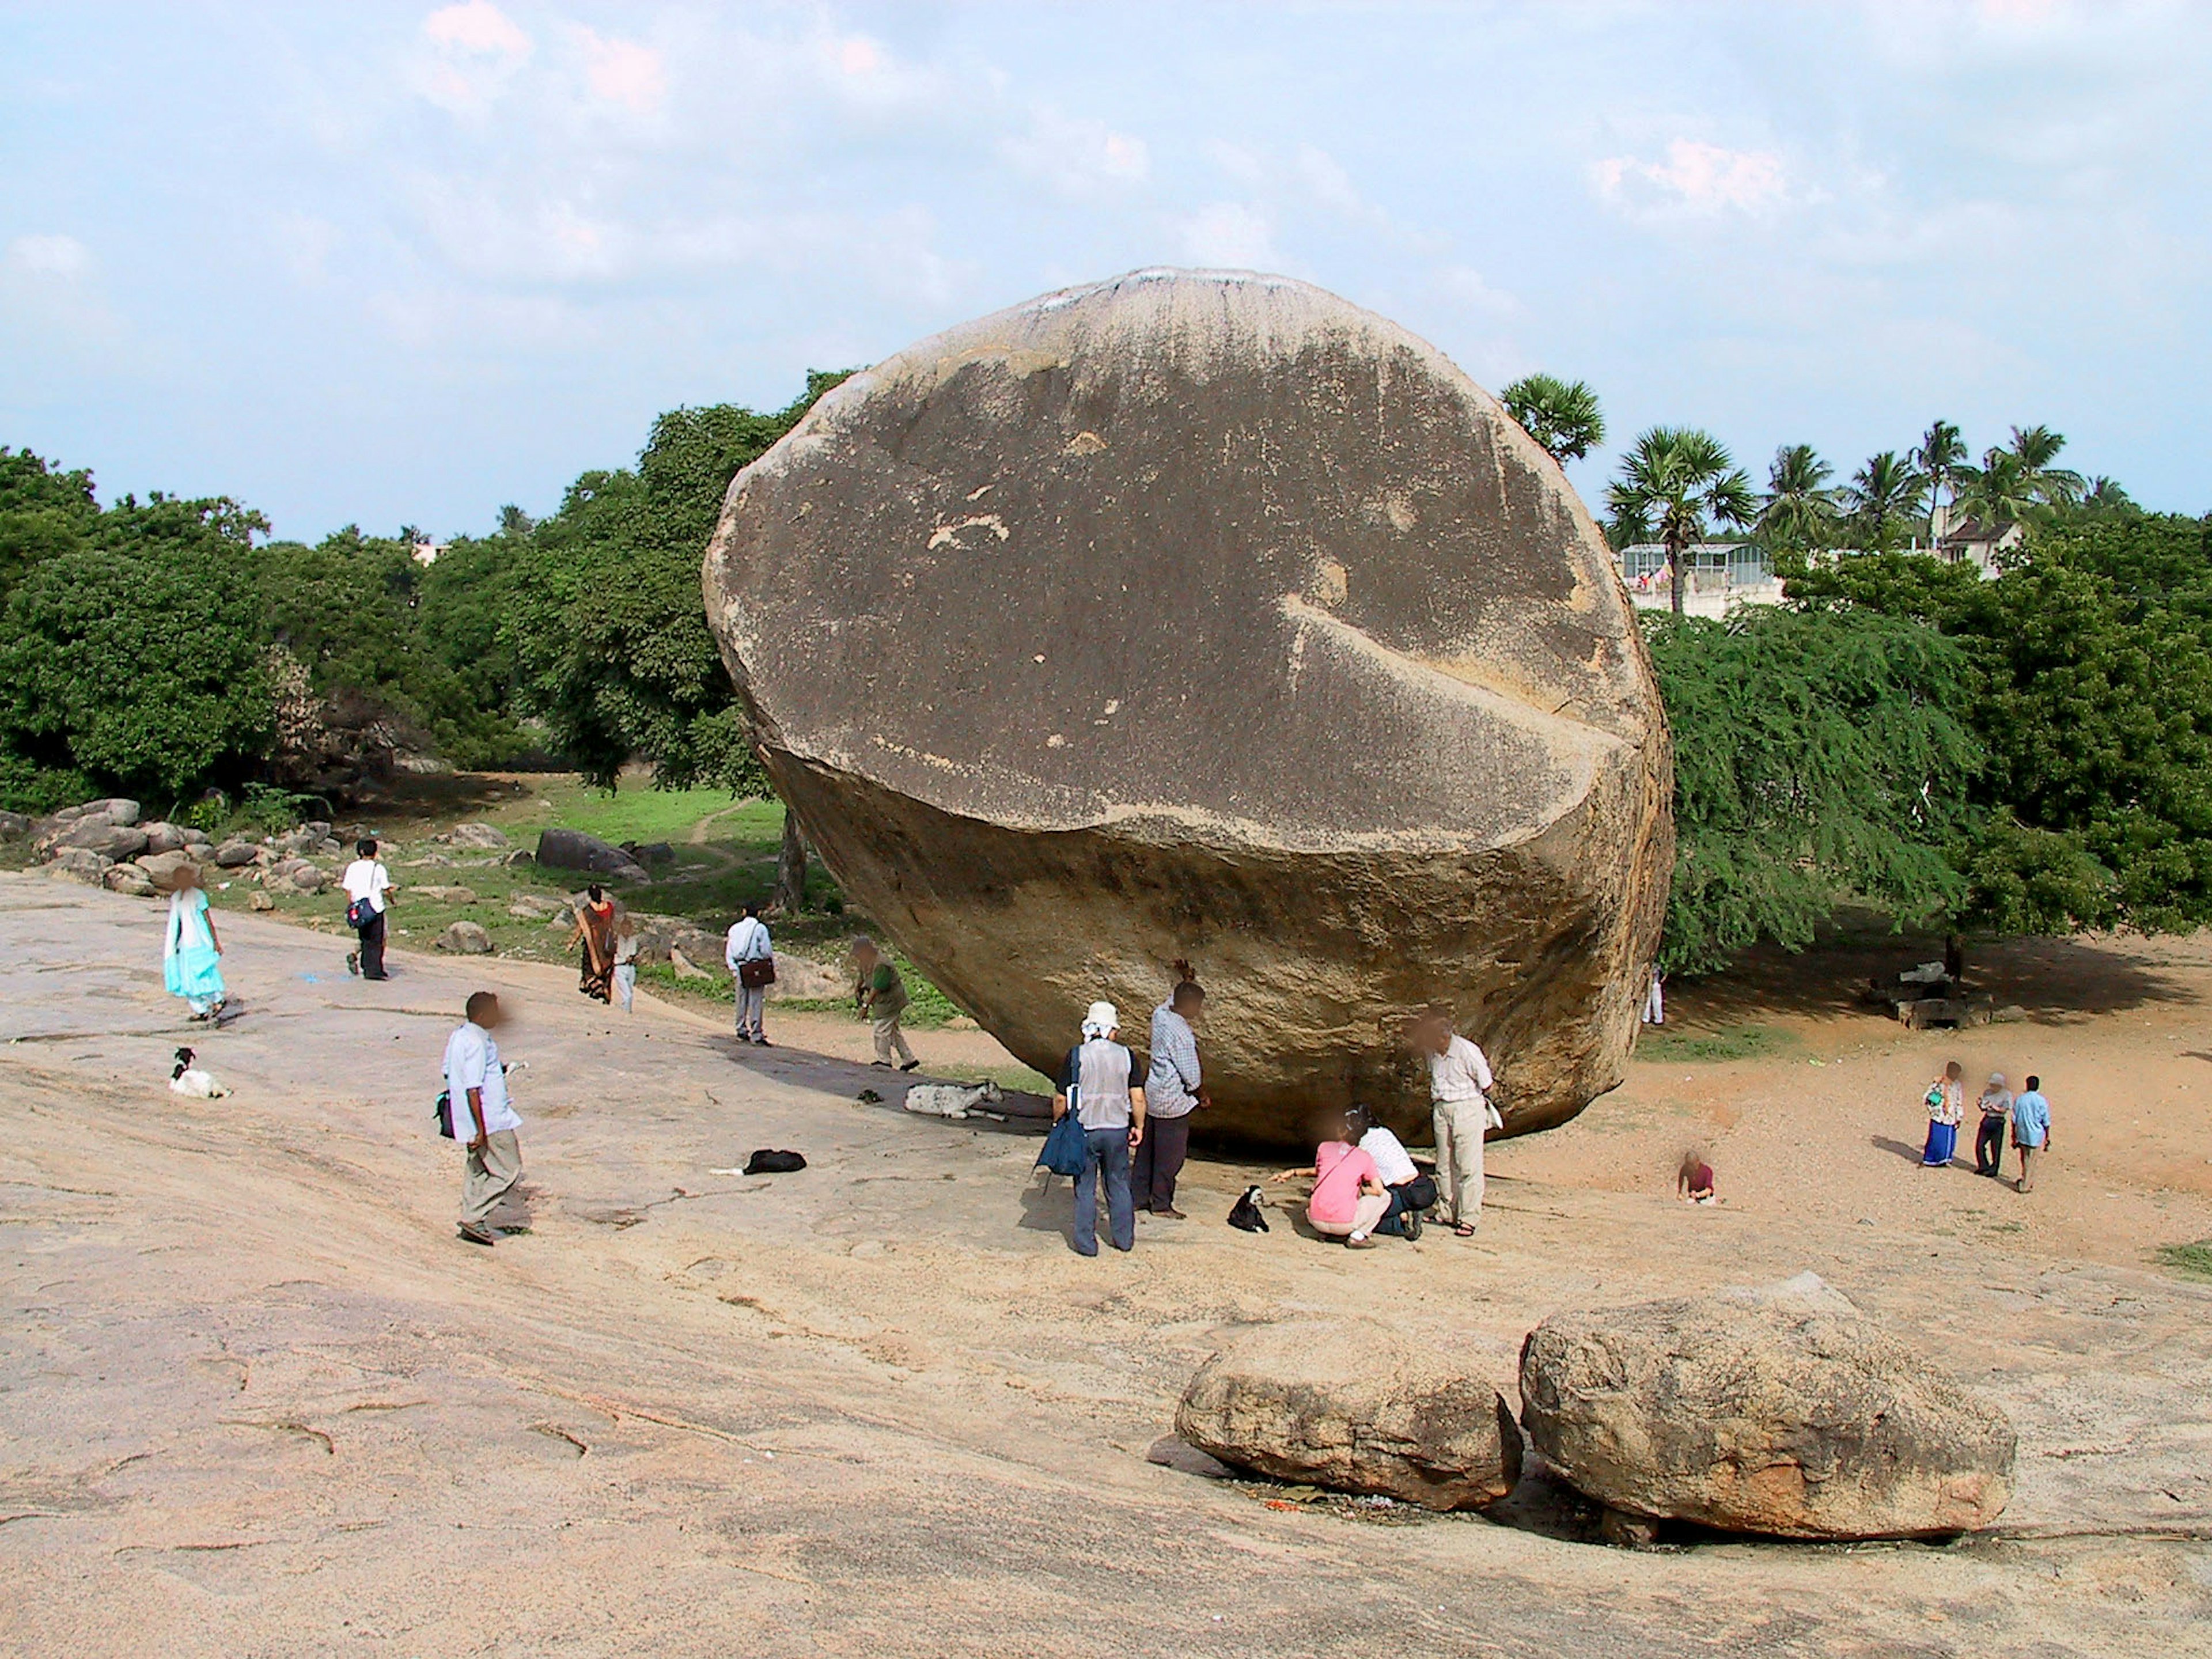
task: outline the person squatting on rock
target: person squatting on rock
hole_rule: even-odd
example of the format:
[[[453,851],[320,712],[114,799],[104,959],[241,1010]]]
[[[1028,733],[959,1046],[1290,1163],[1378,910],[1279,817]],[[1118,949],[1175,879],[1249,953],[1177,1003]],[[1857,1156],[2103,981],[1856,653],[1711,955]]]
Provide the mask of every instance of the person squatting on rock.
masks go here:
[[[1421,1171],[1395,1133],[1376,1121],[1369,1107],[1355,1104],[1345,1114],[1348,1129],[1376,1165],[1381,1181],[1390,1194],[1390,1206],[1376,1230],[1415,1240],[1420,1237],[1424,1212],[1436,1204],[1439,1191],[1433,1177]]]
[[[2039,1076],[2031,1075],[2026,1079],[2027,1088],[2013,1100],[2011,1111],[2012,1140],[2019,1157],[2020,1174],[2014,1187],[2022,1194],[2032,1190],[2033,1184],[2031,1164],[2033,1155],[2048,1151],[2051,1135],[2051,1113],[2048,1101],[2041,1091]]]
[[[1432,1006],[1418,1027],[1418,1045],[1426,1053],[1430,1072],[1437,1180],[1444,1219],[1462,1239],[1475,1236],[1484,1195],[1484,1141],[1489,1127],[1502,1127],[1502,1120],[1487,1099],[1495,1080],[1486,1054],[1474,1042],[1454,1032],[1449,1010]]]
[[[1959,1126],[1963,1122],[1965,1109],[1963,1067],[1955,1060],[1948,1063],[1942,1075],[1929,1086],[1923,1098],[1929,1117],[1929,1128],[1921,1165],[1929,1169],[1948,1167],[1954,1155]]]
[[[1371,1155],[1353,1142],[1354,1125],[1348,1114],[1338,1121],[1335,1136],[1319,1144],[1313,1165],[1278,1172],[1272,1179],[1278,1182],[1303,1178],[1315,1182],[1308,1203],[1308,1219],[1319,1235],[1343,1238],[1348,1248],[1373,1248],[1372,1234],[1392,1208],[1393,1199]]]
[[[861,1016],[872,1021],[875,1066],[889,1068],[896,1054],[898,1071],[911,1073],[920,1066],[904,1036],[899,1022],[910,1000],[899,970],[867,937],[855,939],[851,954],[856,969],[855,1006]]]
[[[478,990],[467,999],[465,1021],[450,1036],[444,1054],[444,1071],[453,1128],[466,1152],[465,1185],[459,1224],[459,1237],[471,1243],[489,1247],[496,1242],[488,1218],[522,1176],[522,1166],[517,1134],[521,1121],[510,1106],[505,1072],[493,1033],[505,1022],[505,1013],[494,993]]]
[[[769,928],[759,915],[760,905],[747,902],[739,919],[730,927],[726,938],[726,965],[732,975],[737,1036],[757,1046],[770,1046],[764,1031],[764,1012],[768,985],[773,979],[774,949]]]
[[[347,957],[349,971],[370,981],[388,978],[384,961],[386,935],[386,908],[390,897],[400,890],[392,883],[387,868],[379,857],[379,844],[374,838],[363,837],[356,842],[356,858],[344,869],[340,881],[348,901],[347,919],[357,935],[357,948]]]
[[[1975,1146],[1976,1174],[1993,1177],[2001,1176],[2006,1133],[2010,1121],[2014,1099],[2003,1073],[1992,1073],[1978,1102],[1980,1119]]]
[[[228,998],[219,962],[222,951],[196,865],[185,862],[174,872],[164,934],[163,959],[165,988],[186,1001],[191,1020],[211,1021],[222,1015]]]
[[[1147,1107],[1145,1087],[1133,1083],[1134,1057],[1118,1040],[1118,1012],[1111,1003],[1091,1003],[1082,1024],[1082,1042],[1066,1056],[1052,1105],[1055,1123],[1073,1109],[1085,1133],[1086,1161],[1073,1182],[1073,1245],[1079,1255],[1097,1255],[1097,1191],[1101,1171],[1104,1175],[1110,1240],[1116,1250],[1128,1251],[1133,1245],[1134,1217],[1130,1183],[1131,1157],[1146,1139]]]
[[[1710,1164],[1693,1148],[1685,1152],[1677,1174],[1677,1197],[1695,1204],[1711,1204],[1716,1200],[1716,1179]]]
[[[1145,1083],[1147,1133],[1133,1161],[1133,1186],[1138,1206],[1158,1217],[1176,1219],[1187,1218],[1175,1205],[1176,1181],[1187,1158],[1191,1113],[1207,1104],[1194,1028],[1204,1016],[1205,992],[1194,980],[1187,963],[1176,963],[1179,979],[1169,998],[1152,1015],[1150,1060]]]

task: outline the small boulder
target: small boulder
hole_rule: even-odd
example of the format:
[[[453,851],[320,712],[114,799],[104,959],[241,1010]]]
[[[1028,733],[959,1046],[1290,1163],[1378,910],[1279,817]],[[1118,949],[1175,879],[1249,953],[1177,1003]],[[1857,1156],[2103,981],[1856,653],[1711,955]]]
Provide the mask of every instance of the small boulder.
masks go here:
[[[115,825],[97,816],[87,816],[68,828],[60,837],[60,847],[92,851],[112,860],[130,859],[147,850],[149,838],[146,832],[134,827]]]
[[[1363,1318],[1311,1318],[1267,1325],[1243,1332],[1200,1368],[1183,1395],[1175,1423],[1181,1441],[1229,1464],[1338,1491],[1385,1495],[1440,1510],[1476,1508],[1502,1498],[1519,1480],[1522,1443],[1504,1400],[1480,1374],[1478,1358],[1456,1358],[1427,1343],[1415,1343],[1389,1325]]]
[[[219,868],[230,869],[241,868],[256,863],[262,850],[252,843],[241,841],[228,841],[217,847],[213,853],[213,861]]]
[[[546,896],[519,892],[512,897],[507,913],[518,920],[534,921],[551,921],[566,914],[568,907],[562,902]]]
[[[46,868],[51,875],[74,878],[95,885],[100,884],[106,872],[115,861],[98,853],[85,848],[66,848],[58,851]]]
[[[1948,1535],[1990,1526],[2008,1501],[2016,1437],[2003,1413],[1967,1392],[1812,1274],[1776,1287],[1553,1315],[1526,1339],[1520,1369],[1525,1424],[1534,1445],[1565,1481],[1590,1498],[1629,1516],[1680,1520],[1732,1533],[1831,1540]]]
[[[477,902],[477,896],[472,890],[465,886],[453,885],[450,886],[416,886],[409,890],[411,895],[433,903],[469,905]]]
[[[540,865],[560,869],[583,871],[623,880],[643,882],[650,879],[648,873],[618,847],[572,829],[555,827],[542,830],[535,857]]]
[[[195,828],[179,827],[178,831],[185,846],[206,847],[211,845],[211,838],[207,832]]]
[[[509,838],[503,831],[491,825],[477,823],[465,823],[455,826],[450,836],[451,843],[456,846],[489,851],[505,851],[509,846]]]
[[[534,866],[537,860],[535,854],[527,849],[518,849],[507,854],[501,861],[505,866],[511,867],[522,867]]]
[[[436,949],[458,954],[474,955],[490,954],[495,947],[485,927],[473,921],[457,921],[449,925],[437,936],[434,944]]]
[[[15,840],[26,837],[31,831],[33,821],[28,816],[20,812],[0,811],[0,840]]]
[[[833,1000],[849,996],[853,990],[851,980],[810,959],[787,951],[775,952],[776,977],[769,992],[770,1000]]]
[[[192,854],[182,848],[143,854],[136,862],[136,866],[155,890],[166,893],[173,890],[176,872],[180,868],[196,862]]]
[[[275,900],[265,891],[256,891],[251,894],[249,900],[249,908],[258,912],[273,911],[276,908]]]
[[[77,810],[82,817],[102,816],[111,824],[120,828],[137,825],[141,814],[140,802],[123,798],[107,798],[85,803]]]
[[[184,832],[177,827],[162,821],[155,821],[140,826],[148,838],[145,853],[157,854],[175,851],[186,844]]]
[[[672,949],[668,958],[678,980],[708,980],[716,977],[706,969],[696,965],[679,949]]]
[[[154,896],[156,889],[145,872],[137,864],[114,864],[102,873],[102,883],[109,890],[135,896]]]
[[[263,873],[264,889],[274,893],[292,892],[312,894],[319,892],[327,884],[329,878],[325,872],[305,860],[295,858],[283,860],[272,866]]]

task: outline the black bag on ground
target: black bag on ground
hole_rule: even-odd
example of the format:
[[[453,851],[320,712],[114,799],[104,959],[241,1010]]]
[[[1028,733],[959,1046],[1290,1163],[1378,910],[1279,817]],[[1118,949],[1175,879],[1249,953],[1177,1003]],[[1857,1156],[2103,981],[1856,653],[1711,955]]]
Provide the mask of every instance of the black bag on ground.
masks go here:
[[[1261,1207],[1262,1189],[1255,1185],[1248,1188],[1237,1201],[1227,1218],[1230,1226],[1249,1232],[1266,1232],[1271,1231]]]
[[[760,1149],[753,1152],[744,1169],[744,1173],[749,1176],[767,1173],[784,1173],[802,1170],[807,1167],[805,1158],[795,1151]]]

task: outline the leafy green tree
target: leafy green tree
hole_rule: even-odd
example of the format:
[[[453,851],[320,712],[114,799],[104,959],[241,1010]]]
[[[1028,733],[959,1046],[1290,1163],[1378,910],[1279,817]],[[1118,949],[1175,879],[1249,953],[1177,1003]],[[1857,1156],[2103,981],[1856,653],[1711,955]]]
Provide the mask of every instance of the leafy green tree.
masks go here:
[[[1747,526],[1757,519],[1757,501],[1747,476],[1736,466],[1725,447],[1711,435],[1698,429],[1656,427],[1642,434],[1622,462],[1620,476],[1607,489],[1607,507],[1616,523],[1638,522],[1655,526],[1667,549],[1671,572],[1671,605],[1677,617],[1684,612],[1686,551],[1706,536],[1709,520],[1735,526]]]
[[[1769,483],[1754,528],[1769,550],[1809,550],[1833,546],[1840,519],[1835,490],[1827,484],[1834,471],[1808,443],[1779,447],[1770,468]]]
[[[705,618],[700,588],[702,556],[732,477],[778,441],[843,374],[810,373],[806,392],[784,410],[765,414],[732,405],[676,410],[659,417],[635,470],[586,472],[570,487],[557,514],[537,525],[532,537],[536,551],[516,589],[513,631],[521,700],[549,726],[554,745],[604,786],[635,756],[652,761],[657,781],[674,788],[707,782],[764,796],[769,791],[729,678]]]
[[[32,568],[47,557],[85,544],[98,534],[100,512],[89,471],[64,471],[53,468],[33,452],[0,447],[0,599]]]
[[[1905,619],[1852,609],[1742,608],[1723,623],[1680,617],[1651,620],[1647,639],[1674,736],[1676,864],[1661,959],[1668,970],[1707,971],[1762,938],[1801,950],[1839,902],[1854,896],[1884,904],[1903,924],[1945,916],[1964,899],[1967,885],[1946,855],[1967,823],[1967,787],[1980,759],[1972,737],[1954,711],[1966,692],[1966,655],[1936,630]]]
[[[1581,459],[1603,441],[1606,429],[1599,401],[1594,389],[1583,380],[1568,381],[1550,374],[1539,373],[1525,376],[1504,388],[1500,399],[1514,419],[1559,463]]]
[[[1893,550],[1900,538],[1911,533],[1912,523],[1920,518],[1928,491],[1927,479],[1893,452],[1884,452],[1869,459],[1843,492],[1851,533],[1861,547],[1878,554]]]

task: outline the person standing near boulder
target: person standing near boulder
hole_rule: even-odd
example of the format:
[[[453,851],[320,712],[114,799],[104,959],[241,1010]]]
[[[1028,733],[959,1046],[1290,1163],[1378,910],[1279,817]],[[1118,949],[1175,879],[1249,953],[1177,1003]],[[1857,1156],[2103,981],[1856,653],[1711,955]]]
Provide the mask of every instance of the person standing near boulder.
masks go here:
[[[203,1022],[220,1017],[228,999],[219,962],[222,951],[195,864],[184,863],[173,873],[163,946],[165,988],[186,1000],[191,1019]]]
[[[2030,1074],[2026,1080],[2027,1088],[2012,1101],[2012,1141],[2019,1157],[2020,1174],[2014,1189],[2024,1194],[2033,1189],[2032,1159],[2035,1154],[2048,1151],[2051,1133],[2051,1113],[2048,1101],[2040,1090],[2040,1077]]]
[[[379,844],[374,838],[363,837],[356,842],[356,857],[342,873],[342,885],[348,901],[347,921],[357,933],[357,947],[347,958],[349,971],[370,981],[388,978],[384,962],[386,932],[386,908],[390,898],[398,891],[379,855]]]
[[[1073,1245],[1079,1255],[1097,1256],[1097,1195],[1101,1171],[1105,1178],[1110,1241],[1115,1249],[1127,1252],[1133,1247],[1134,1211],[1130,1186],[1130,1158],[1145,1139],[1147,1108],[1144,1087],[1133,1084],[1134,1057],[1118,1040],[1118,1012],[1111,1003],[1098,1000],[1089,1006],[1082,1027],[1083,1041],[1066,1055],[1052,1105],[1055,1123],[1072,1110],[1085,1133],[1086,1153],[1084,1168],[1073,1181]]]
[[[771,1046],[764,1032],[764,1010],[768,986],[774,981],[774,948],[769,928],[760,917],[758,902],[748,902],[726,937],[726,964],[732,976],[736,1011],[736,1033],[739,1039],[760,1046]]]
[[[875,1067],[890,1068],[896,1054],[898,1071],[908,1073],[917,1070],[919,1064],[902,1031],[901,1018],[910,1000],[901,973],[868,937],[856,939],[852,953],[857,972],[855,1002],[860,1014],[872,1021]]]
[[[1454,1031],[1448,1009],[1431,1007],[1419,1029],[1429,1066],[1436,1154],[1436,1179],[1445,1219],[1457,1237],[1474,1237],[1484,1197],[1484,1145],[1488,1129],[1503,1124],[1487,1097],[1495,1081],[1485,1053],[1474,1042]]]
[[[1993,1073],[1978,1099],[1980,1119],[1975,1146],[1976,1174],[1993,1177],[2001,1176],[2006,1132],[2010,1121],[2014,1099],[2003,1073]]]
[[[1176,963],[1180,977],[1169,1000],[1154,1010],[1151,1023],[1151,1055],[1144,1087],[1147,1105],[1147,1133],[1133,1162],[1133,1186],[1139,1207],[1157,1217],[1182,1220],[1186,1215],[1174,1206],[1176,1181],[1187,1158],[1191,1113],[1206,1103],[1194,1026],[1202,1019],[1206,994],[1184,963]]]
[[[450,1036],[443,1059],[451,1126],[466,1152],[465,1185],[458,1231],[463,1240],[487,1247],[496,1242],[488,1218],[520,1178],[522,1167],[517,1135],[521,1121],[510,1105],[505,1073],[494,1034],[505,1022],[505,1012],[494,993],[478,990],[467,999],[465,1023]]]

